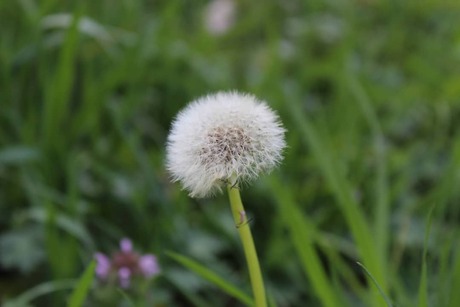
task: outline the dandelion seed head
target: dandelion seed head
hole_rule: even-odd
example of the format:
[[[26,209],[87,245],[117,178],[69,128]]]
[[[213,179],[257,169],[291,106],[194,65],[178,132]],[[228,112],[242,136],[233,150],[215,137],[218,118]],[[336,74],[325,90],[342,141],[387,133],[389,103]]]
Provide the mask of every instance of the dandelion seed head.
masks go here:
[[[253,180],[261,173],[270,171],[282,160],[282,151],[285,146],[284,136],[285,130],[282,126],[277,115],[262,101],[251,95],[234,92],[220,92],[215,94],[202,97],[190,103],[185,109],[180,112],[172,125],[167,144],[167,167],[172,175],[174,181],[180,181],[191,197],[204,197],[219,191],[224,183],[233,180],[240,182],[245,182]]]

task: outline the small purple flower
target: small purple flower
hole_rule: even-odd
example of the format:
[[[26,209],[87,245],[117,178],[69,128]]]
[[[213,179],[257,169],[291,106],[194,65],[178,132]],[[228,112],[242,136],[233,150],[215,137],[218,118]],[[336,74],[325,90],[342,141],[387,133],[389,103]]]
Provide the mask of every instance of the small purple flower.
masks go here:
[[[120,250],[113,253],[110,258],[104,254],[99,252],[94,255],[97,262],[97,265],[95,270],[98,278],[105,281],[117,280],[121,288],[129,288],[132,282],[139,278],[143,278],[147,279],[159,274],[160,270],[157,258],[152,254],[148,254],[142,255],[134,251],[132,241],[127,238],[123,238],[120,242]]]
[[[123,238],[120,242],[120,247],[121,251],[125,253],[128,253],[132,252],[133,248],[132,242],[131,240],[127,238]]]
[[[96,263],[97,262],[95,271],[97,276],[101,279],[106,279],[108,276],[110,272],[111,268],[111,264],[110,259],[104,254],[99,252],[95,254]]]
[[[129,268],[123,267],[118,270],[118,274],[120,285],[123,288],[128,288],[130,284],[131,271]]]
[[[140,270],[145,277],[148,278],[152,277],[160,272],[160,270],[157,259],[154,255],[150,254],[146,254],[146,255],[141,256],[138,263]]]

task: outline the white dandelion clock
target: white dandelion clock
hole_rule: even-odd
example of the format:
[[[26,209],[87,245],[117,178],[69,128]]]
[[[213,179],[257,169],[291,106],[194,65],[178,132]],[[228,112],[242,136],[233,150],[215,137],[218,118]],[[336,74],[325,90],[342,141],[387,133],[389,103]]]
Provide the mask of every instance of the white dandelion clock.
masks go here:
[[[232,214],[242,242],[249,271],[254,297],[255,307],[266,307],[267,303],[262,275],[247,216],[239,194],[238,183],[254,179],[261,173],[270,171],[282,160],[282,151],[285,146],[284,136],[285,130],[282,126],[277,115],[263,102],[251,95],[234,92],[222,92],[197,99],[179,113],[173,124],[167,143],[167,167],[175,181],[180,181],[185,189],[194,197],[203,197],[221,189],[223,185],[227,186]]]
[[[233,184],[254,179],[261,173],[270,171],[282,160],[282,151],[285,146],[284,135],[285,131],[281,124],[277,115],[263,102],[251,95],[234,92],[219,92],[219,93],[202,97],[192,102],[183,110],[178,115],[172,126],[167,145],[167,166],[175,181],[180,181],[185,189],[189,191],[192,197],[204,197],[220,189],[223,184],[231,181]]]

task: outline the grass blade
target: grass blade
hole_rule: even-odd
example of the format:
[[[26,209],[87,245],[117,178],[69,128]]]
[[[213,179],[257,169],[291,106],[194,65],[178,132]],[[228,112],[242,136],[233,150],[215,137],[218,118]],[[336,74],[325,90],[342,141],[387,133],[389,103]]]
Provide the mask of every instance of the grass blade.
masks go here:
[[[75,75],[75,67],[74,63],[77,52],[79,36],[79,31],[78,27],[83,10],[83,5],[80,5],[78,9],[72,16],[73,19],[65,33],[65,40],[61,48],[57,66],[54,75],[49,79],[54,80],[48,84],[45,95],[46,99],[43,111],[43,116],[42,120],[43,126],[43,140],[46,145],[51,145],[58,144],[59,132],[64,127],[66,118],[70,109],[69,106]]]
[[[363,115],[367,122],[372,134],[376,165],[375,187],[376,209],[374,213],[376,243],[378,247],[380,259],[380,265],[386,267],[389,239],[389,233],[388,229],[389,225],[390,207],[388,196],[388,177],[385,148],[385,140],[379,120],[375,111],[375,109],[363,87],[356,79],[352,73],[348,73],[346,78],[350,93],[354,96],[354,100],[360,108]]]
[[[279,211],[286,226],[289,230],[290,235],[296,250],[299,256],[306,275],[312,284],[316,293],[321,301],[323,306],[330,307],[341,306],[334,291],[331,287],[318,254],[314,247],[314,227],[307,217],[304,216],[292,199],[290,194],[277,179],[272,178],[271,182],[272,190],[279,206]]]
[[[453,266],[453,271],[452,286],[451,286],[449,302],[447,306],[450,307],[455,307],[460,306],[460,291],[458,291],[460,288],[460,252],[458,251],[457,251],[455,259]]]
[[[356,243],[358,250],[365,265],[373,272],[375,277],[381,284],[385,286],[386,275],[383,268],[380,264],[380,259],[375,246],[371,230],[359,205],[354,198],[352,190],[343,173],[340,172],[340,166],[335,158],[332,156],[331,151],[322,141],[314,126],[306,120],[300,107],[296,104],[292,102],[292,98],[285,100],[289,102],[288,106],[293,120],[302,132],[301,135],[304,141],[310,148],[311,152],[336,199],[350,229]],[[376,306],[382,306],[385,302],[381,299],[374,302]],[[372,284],[372,279],[368,281]]]
[[[88,266],[80,279],[71,295],[67,307],[78,307],[82,306],[88,293],[93,281],[95,273],[95,269],[96,263],[93,259]]]
[[[425,232],[424,241],[424,245],[422,257],[421,277],[420,280],[418,298],[418,307],[428,307],[428,288],[427,283],[428,285],[427,276],[427,258],[428,244],[429,238],[434,212],[436,205],[433,205],[428,214],[428,219]]]
[[[356,263],[365,271],[365,272],[371,279],[385,301],[388,307],[392,307],[393,306],[390,299],[388,297],[384,292],[379,284],[373,276],[364,265],[359,262]]]
[[[231,284],[223,278],[219,276],[205,267],[193,260],[185,256],[175,253],[171,252],[167,252],[167,255],[185,267],[194,272],[203,278],[207,280],[221,289],[226,293],[235,298],[244,304],[248,306],[253,306],[253,300],[246,294],[240,290],[235,286]]]
[[[28,290],[16,298],[12,300],[5,302],[3,306],[7,307],[28,306],[31,301],[41,296],[48,294],[53,293],[57,291],[70,289],[75,286],[75,280],[60,280],[56,281],[46,282],[36,286]]]

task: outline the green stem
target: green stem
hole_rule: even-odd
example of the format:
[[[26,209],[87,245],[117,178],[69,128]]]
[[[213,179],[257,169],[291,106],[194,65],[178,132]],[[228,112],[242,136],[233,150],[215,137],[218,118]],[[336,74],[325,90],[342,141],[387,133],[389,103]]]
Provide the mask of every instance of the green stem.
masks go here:
[[[267,305],[263,280],[257,255],[249,224],[241,199],[238,187],[234,185],[228,185],[228,190],[232,213],[237,228],[242,242],[248,267],[256,307],[266,307]]]

